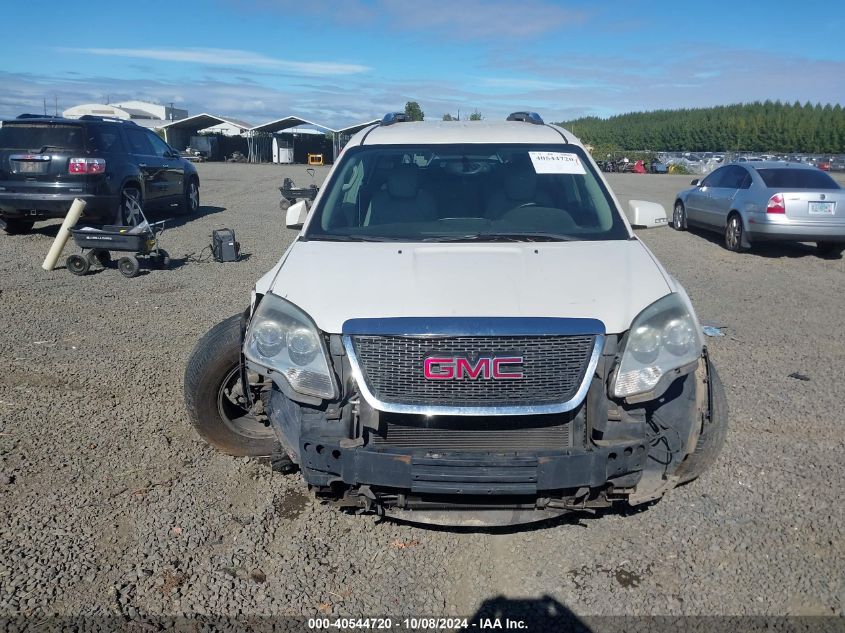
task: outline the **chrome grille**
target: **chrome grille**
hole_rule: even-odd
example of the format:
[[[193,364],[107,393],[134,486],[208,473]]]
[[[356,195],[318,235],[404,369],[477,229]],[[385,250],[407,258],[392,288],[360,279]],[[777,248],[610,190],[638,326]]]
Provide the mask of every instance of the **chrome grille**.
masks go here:
[[[354,335],[351,339],[362,375],[371,393],[382,402],[417,406],[488,407],[539,406],[566,402],[573,398],[582,383],[591,355],[595,339],[593,335],[527,336],[469,336],[439,337]],[[518,355],[523,357],[522,379],[507,380],[464,379],[460,380],[426,380],[423,373],[424,360],[431,355],[474,358],[490,355]]]

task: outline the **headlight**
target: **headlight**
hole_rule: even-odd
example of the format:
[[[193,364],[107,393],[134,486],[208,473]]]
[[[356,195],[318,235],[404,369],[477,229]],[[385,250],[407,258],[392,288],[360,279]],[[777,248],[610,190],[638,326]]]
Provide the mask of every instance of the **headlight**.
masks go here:
[[[667,373],[697,361],[702,353],[703,343],[697,321],[687,298],[678,292],[662,298],[645,309],[635,318],[630,330],[616,375],[612,391],[615,397],[626,397],[651,391]]]
[[[335,397],[335,388],[324,345],[316,326],[306,314],[294,305],[272,294],[266,294],[253,315],[246,333],[243,352],[248,360],[279,372],[286,378],[293,389],[300,393],[329,399]]]

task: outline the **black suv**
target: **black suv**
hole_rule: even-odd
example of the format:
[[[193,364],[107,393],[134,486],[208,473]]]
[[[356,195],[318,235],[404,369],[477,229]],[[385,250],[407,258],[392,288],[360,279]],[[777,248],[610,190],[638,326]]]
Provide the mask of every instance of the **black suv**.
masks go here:
[[[154,133],[129,121],[86,116],[75,119],[21,115],[17,119],[4,121],[0,127],[0,227],[8,233],[22,233],[31,229],[35,221],[52,218],[64,218],[74,198],[81,198],[87,202],[83,217],[89,221],[129,225],[139,224],[138,208],[143,204],[143,210],[176,207],[186,213],[194,213],[199,207],[199,179],[195,167]]]

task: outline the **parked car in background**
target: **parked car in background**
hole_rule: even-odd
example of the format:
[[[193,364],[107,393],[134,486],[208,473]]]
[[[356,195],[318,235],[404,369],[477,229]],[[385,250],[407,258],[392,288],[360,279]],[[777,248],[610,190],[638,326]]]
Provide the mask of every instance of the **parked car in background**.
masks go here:
[[[649,172],[655,174],[667,174],[669,170],[668,165],[657,158],[651,161],[649,168]]]
[[[832,157],[829,163],[829,171],[834,172],[841,172],[845,171],[845,156]]]
[[[76,119],[22,115],[16,119],[4,121],[0,127],[0,227],[8,233],[29,232],[35,221],[64,217],[75,197],[86,201],[83,218],[93,221],[123,225],[136,225],[142,220],[138,209],[177,208],[189,214],[199,208],[199,178],[195,167],[154,133],[131,122],[87,115]]]
[[[756,161],[730,164],[720,167],[701,180],[692,180],[692,187],[678,193],[673,210],[672,227],[681,231],[692,225],[723,233],[726,249],[739,251],[761,241],[816,242],[819,253],[826,256],[840,254],[845,246],[845,191],[827,174],[807,164],[774,161]]]

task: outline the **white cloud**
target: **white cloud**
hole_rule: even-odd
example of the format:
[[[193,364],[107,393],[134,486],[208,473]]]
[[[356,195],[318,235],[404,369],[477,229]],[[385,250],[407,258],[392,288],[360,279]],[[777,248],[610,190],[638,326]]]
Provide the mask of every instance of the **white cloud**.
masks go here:
[[[303,75],[336,75],[367,73],[371,69],[365,65],[326,61],[307,62],[284,60],[245,50],[208,48],[162,49],[122,48],[68,48],[61,51],[101,56],[131,58],[222,66],[235,66],[247,68],[258,68],[273,69]]]

